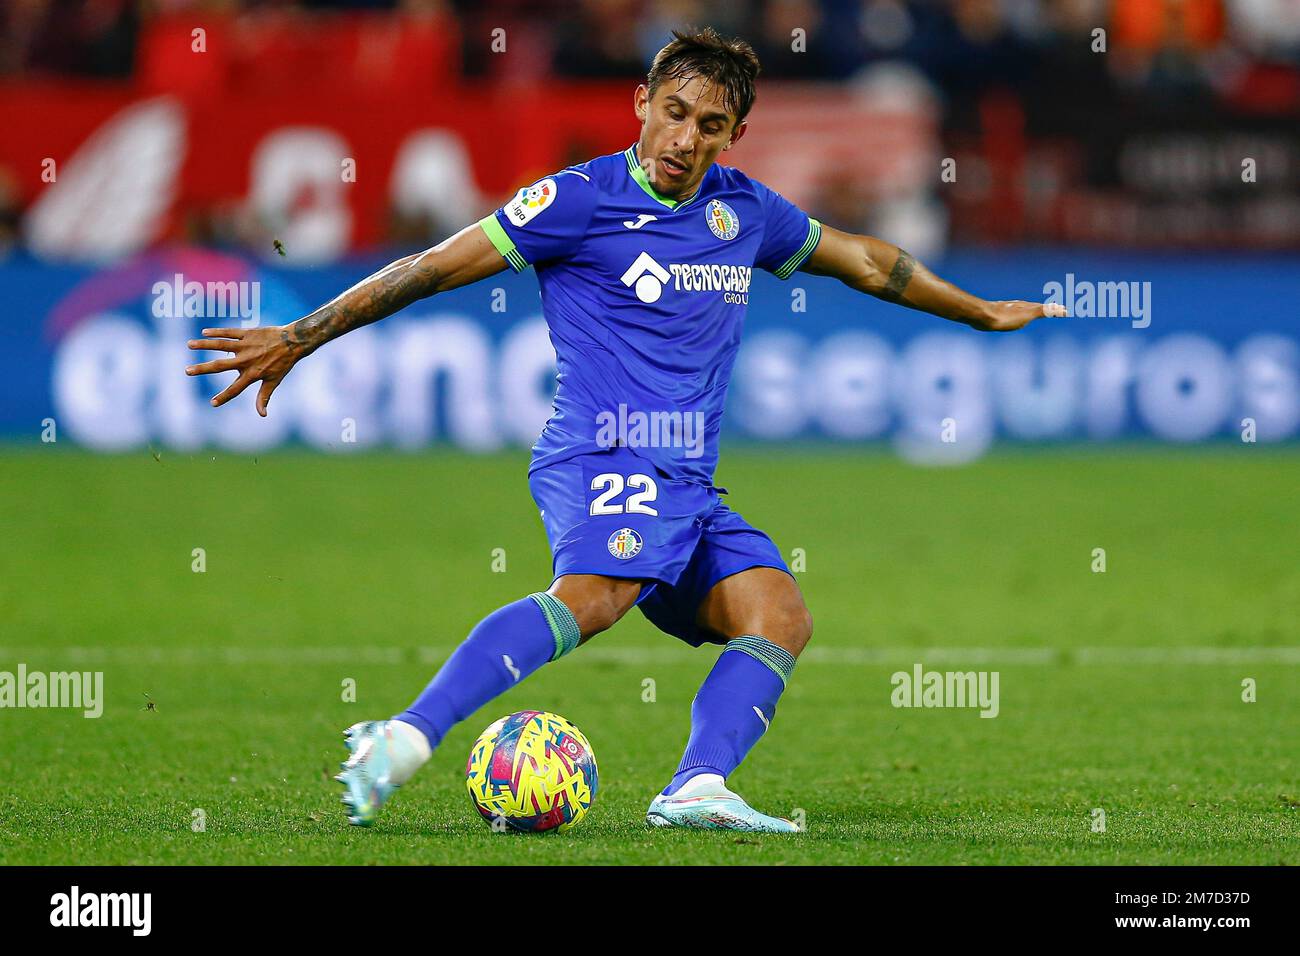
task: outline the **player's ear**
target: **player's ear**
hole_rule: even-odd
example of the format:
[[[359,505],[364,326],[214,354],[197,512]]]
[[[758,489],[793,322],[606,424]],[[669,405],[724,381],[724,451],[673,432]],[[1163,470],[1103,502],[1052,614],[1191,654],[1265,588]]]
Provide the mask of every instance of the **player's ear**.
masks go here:
[[[723,148],[727,151],[734,146],[743,136],[747,128],[747,121],[742,120],[733,131],[728,142]]]
[[[634,110],[638,120],[644,125],[647,118],[649,102],[649,91],[645,84],[637,85],[634,95]]]

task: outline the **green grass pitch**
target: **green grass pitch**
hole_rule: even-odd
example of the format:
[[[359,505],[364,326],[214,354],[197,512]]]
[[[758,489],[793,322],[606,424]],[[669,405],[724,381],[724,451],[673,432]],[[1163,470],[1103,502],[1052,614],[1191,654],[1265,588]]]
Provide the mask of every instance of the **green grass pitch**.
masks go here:
[[[546,863],[1267,864],[1300,862],[1300,585],[1295,452],[1243,445],[1194,451],[1134,449],[1003,452],[965,469],[916,469],[881,451],[729,449],[718,473],[734,507],[807,562],[799,579],[818,624],[769,733],[731,782],[762,810],[805,816],[807,832],[789,837],[646,831],[642,813],[673,771],[688,729],[689,702],[715,656],[656,633],[637,613],[463,723],[370,831],[346,827],[334,782],[344,726],[401,709],[480,616],[549,582],[549,552],[525,483],[526,454],[179,454],[98,457],[54,447],[9,448],[0,458],[0,670],[103,670],[107,705],[97,721],[66,710],[0,710],[0,863],[134,864],[149,863]],[[600,791],[590,816],[569,835],[493,835],[472,810],[463,783],[469,743],[496,716],[530,707],[558,711],[585,731],[599,759]],[[891,707],[890,675],[919,662],[935,670],[998,670],[1001,713]],[[1107,572],[1092,573],[1093,548],[1106,549]],[[206,572],[191,571],[194,548],[205,549]],[[1243,702],[1243,679],[1256,681],[1257,701]],[[347,678],[356,681],[357,702],[342,700]],[[492,570],[496,548],[505,549],[505,572]]]

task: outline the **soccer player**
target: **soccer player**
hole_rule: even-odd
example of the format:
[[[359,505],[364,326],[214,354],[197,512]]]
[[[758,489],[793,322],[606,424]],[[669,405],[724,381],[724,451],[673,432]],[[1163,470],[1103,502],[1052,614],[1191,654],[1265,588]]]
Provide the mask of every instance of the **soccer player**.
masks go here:
[[[797,270],[836,278],[859,291],[982,330],[1013,331],[1044,315],[1044,305],[1025,301],[985,301],[938,278],[906,252],[886,242],[825,227],[762,183],[715,161],[745,135],[760,65],[750,45],[706,31],[673,34],[632,98],[641,133],[628,149],[565,169],[521,190],[502,208],[429,250],[395,261],[304,318],[282,327],[207,330],[189,348],[233,352],[233,356],[188,367],[189,375],[237,370],[238,378],[211,400],[217,407],[260,380],[255,410],[265,417],[271,394],[296,363],[343,333],[391,315],[418,300],[513,269],[535,268],[559,373],[553,413],[534,447],[528,480],[554,555],[550,587],[497,609],[478,623],[411,705],[391,719],[358,723],[344,733],[351,754],[339,776],[352,824],[370,825],[391,795],[427,760],[451,727],[535,671],[612,626],[635,605],[655,626],[693,646],[721,644],[723,649],[692,703],[692,728],[679,768],[648,807],[647,822],[657,826],[791,832],[794,823],[758,812],[727,787],[726,780],[764,733],[814,627],[801,592],[774,543],[725,504],[713,482],[722,413],[755,266],[786,280]]]

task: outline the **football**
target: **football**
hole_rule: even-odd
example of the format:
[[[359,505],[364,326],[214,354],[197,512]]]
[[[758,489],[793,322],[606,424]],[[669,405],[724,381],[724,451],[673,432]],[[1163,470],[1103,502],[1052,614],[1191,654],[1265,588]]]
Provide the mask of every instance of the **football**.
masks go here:
[[[596,759],[586,737],[571,722],[555,714],[537,711],[522,711],[499,719],[485,729],[473,745],[467,767],[467,787],[475,807],[492,829],[534,832],[570,830],[586,816],[597,791],[598,779]]]

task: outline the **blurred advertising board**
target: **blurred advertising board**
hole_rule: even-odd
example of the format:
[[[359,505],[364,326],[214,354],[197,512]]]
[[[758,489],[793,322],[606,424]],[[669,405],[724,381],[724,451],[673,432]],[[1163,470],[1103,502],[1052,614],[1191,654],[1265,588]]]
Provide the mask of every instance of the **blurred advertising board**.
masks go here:
[[[918,461],[959,462],[978,457],[997,443],[1293,441],[1300,432],[1300,271],[1291,257],[1146,256],[1014,250],[953,255],[931,264],[940,274],[988,298],[1061,298],[1075,313],[1071,319],[1042,321],[1015,335],[982,334],[852,292],[832,280],[797,273],[788,283],[756,272],[739,360],[728,400],[724,438],[769,442],[814,439],[848,443],[881,442]],[[27,442],[50,437],[106,452],[144,448],[257,450],[294,442],[339,453],[379,445],[413,449],[441,443],[480,451],[532,443],[549,412],[554,362],[532,272],[510,273],[418,303],[399,315],[330,343],[297,368],[277,391],[267,420],[252,411],[253,389],[219,410],[205,404],[222,384],[183,375],[193,357],[184,344],[204,326],[282,324],[305,314],[382,263],[366,259],[304,271],[204,250],[159,251],[104,269],[49,265],[19,256],[0,266],[9,313],[0,336],[7,369],[0,409],[0,437]]]

